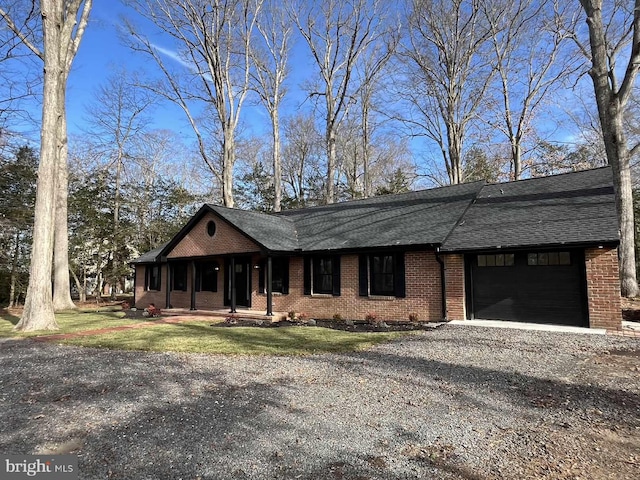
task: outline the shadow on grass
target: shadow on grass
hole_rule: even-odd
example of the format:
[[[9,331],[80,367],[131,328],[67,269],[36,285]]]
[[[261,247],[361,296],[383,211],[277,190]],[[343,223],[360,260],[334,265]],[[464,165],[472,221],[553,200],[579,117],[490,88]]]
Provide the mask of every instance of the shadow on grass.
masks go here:
[[[0,320],[7,321],[13,325],[14,327],[19,321],[20,319],[21,318],[17,316],[10,313],[6,310],[4,309],[0,309]]]

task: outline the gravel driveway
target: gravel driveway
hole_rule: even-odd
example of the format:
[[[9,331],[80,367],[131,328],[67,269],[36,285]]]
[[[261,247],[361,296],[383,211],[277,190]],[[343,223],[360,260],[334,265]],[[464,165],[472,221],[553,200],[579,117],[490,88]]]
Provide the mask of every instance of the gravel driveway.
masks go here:
[[[292,357],[238,357],[106,351],[13,340],[0,342],[0,453],[74,453],[79,455],[80,479],[355,479],[442,478],[446,479],[527,478],[638,478],[640,467],[640,340],[619,338],[447,325],[359,353]]]

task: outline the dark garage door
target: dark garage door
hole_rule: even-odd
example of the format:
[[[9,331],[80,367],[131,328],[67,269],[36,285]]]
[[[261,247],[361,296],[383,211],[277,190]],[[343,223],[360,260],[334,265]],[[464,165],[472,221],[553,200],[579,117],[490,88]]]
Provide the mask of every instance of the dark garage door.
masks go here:
[[[579,326],[587,326],[586,287],[584,279],[584,253],[579,250],[550,252],[519,252],[492,254],[468,255],[467,260],[470,267],[470,303],[473,318],[559,324]]]

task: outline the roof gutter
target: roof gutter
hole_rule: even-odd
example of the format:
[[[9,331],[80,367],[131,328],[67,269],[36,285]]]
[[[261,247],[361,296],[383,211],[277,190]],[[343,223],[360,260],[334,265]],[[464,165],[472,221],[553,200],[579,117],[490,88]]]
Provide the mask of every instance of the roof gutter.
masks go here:
[[[441,301],[442,317],[443,321],[447,321],[446,289],[445,266],[443,259],[440,256],[440,247],[437,247],[435,251],[435,257],[437,261],[440,265],[440,271],[441,293]]]

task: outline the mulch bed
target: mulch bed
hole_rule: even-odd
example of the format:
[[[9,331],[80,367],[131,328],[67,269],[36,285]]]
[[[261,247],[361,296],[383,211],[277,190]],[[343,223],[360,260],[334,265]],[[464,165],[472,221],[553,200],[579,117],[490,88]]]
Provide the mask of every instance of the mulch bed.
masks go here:
[[[309,326],[314,326],[352,332],[387,332],[408,331],[431,330],[442,324],[440,323],[416,322],[390,322],[385,325],[375,325],[362,321],[355,321],[351,325],[343,321],[325,320],[316,320],[315,324],[302,322],[293,322],[289,320],[285,320],[277,322],[268,322],[260,320],[239,318],[222,323],[212,324],[216,326],[239,327],[246,327],[273,328],[298,326],[302,327]]]

